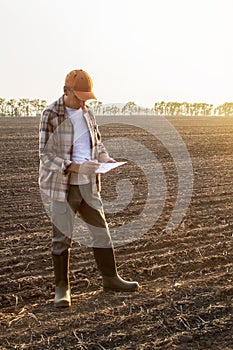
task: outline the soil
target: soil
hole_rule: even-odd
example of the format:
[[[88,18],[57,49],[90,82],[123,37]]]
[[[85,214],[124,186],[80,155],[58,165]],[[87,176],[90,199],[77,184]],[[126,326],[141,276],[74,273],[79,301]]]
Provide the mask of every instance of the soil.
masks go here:
[[[164,207],[158,219],[147,232],[133,242],[116,248],[118,271],[125,278],[136,280],[140,283],[139,292],[127,293],[102,292],[101,279],[95,264],[91,248],[74,243],[72,248],[70,272],[72,292],[72,306],[68,309],[56,310],[53,305],[54,290],[53,271],[50,251],[51,237],[51,223],[45,212],[38,187],[38,118],[0,118],[1,165],[0,170],[1,213],[0,224],[1,235],[0,324],[0,350],[6,349],[107,350],[170,350],[174,349],[187,350],[197,349],[226,350],[233,349],[233,252],[232,248],[233,208],[232,162],[233,146],[233,118],[189,117],[178,117],[169,119],[184,140],[192,161],[194,180],[191,202],[180,225],[170,233],[165,230],[177,196],[179,178],[174,161],[165,146],[149,132],[134,126],[134,116],[128,117],[101,117],[98,122],[109,120],[109,124],[100,127],[104,141],[114,137],[126,137],[142,144],[155,154],[166,176],[167,192]],[[102,177],[102,200],[116,199],[116,179],[128,178],[134,186],[133,198],[127,208],[116,213],[106,213],[110,228],[117,227],[137,218],[146,202],[147,184],[142,171],[132,160],[124,167],[120,167]],[[156,123],[156,117],[142,116],[147,129],[152,123]]]

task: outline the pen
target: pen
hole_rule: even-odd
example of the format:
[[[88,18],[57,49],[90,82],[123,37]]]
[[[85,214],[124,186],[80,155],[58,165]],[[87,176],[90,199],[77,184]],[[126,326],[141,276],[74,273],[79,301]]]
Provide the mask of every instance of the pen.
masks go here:
[[[98,160],[94,159],[95,160],[90,160],[93,162],[99,163],[98,162]],[[85,158],[86,161],[91,161],[89,160],[91,159]]]

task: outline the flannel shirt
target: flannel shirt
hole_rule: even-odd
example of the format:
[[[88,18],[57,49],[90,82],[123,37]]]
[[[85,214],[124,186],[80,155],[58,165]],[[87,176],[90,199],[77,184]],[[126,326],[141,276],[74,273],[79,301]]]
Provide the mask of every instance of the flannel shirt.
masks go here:
[[[39,186],[42,193],[50,197],[52,200],[65,201],[68,195],[69,181],[70,175],[66,173],[66,169],[72,162],[73,141],[74,135],[73,125],[66,111],[64,100],[64,95],[55,102],[49,106],[43,111],[40,122],[39,133],[39,156],[40,160],[39,173]],[[86,106],[83,111],[83,115],[86,121],[90,134],[92,158],[98,160],[101,153],[109,154],[101,141],[101,137],[95,117],[90,108]],[[91,175],[92,188],[93,192],[100,191],[100,175]]]

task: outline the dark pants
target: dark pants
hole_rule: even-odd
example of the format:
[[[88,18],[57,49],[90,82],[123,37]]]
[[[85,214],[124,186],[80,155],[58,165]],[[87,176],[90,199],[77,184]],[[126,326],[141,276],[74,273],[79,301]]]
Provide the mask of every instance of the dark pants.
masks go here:
[[[78,240],[81,244],[97,248],[108,248],[112,247],[112,244],[108,227],[105,217],[102,202],[99,193],[92,193],[91,184],[84,185],[70,185],[67,200],[63,202],[57,201],[52,201],[52,216],[53,228],[52,249],[52,253],[56,255],[64,254],[71,246],[73,240]],[[88,233],[84,234],[87,227]],[[85,226],[82,231],[83,224]]]

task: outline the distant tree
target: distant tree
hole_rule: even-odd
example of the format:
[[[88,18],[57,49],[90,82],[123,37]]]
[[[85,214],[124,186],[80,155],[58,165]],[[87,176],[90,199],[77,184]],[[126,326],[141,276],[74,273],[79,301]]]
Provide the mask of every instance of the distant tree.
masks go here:
[[[96,111],[96,107],[97,101],[95,100],[91,101],[88,103],[88,107],[89,105],[95,114]]]
[[[112,108],[112,106],[110,105],[108,106],[106,106],[105,109],[105,113],[107,114],[111,114]]]
[[[6,114],[12,117],[16,116],[17,106],[17,100],[15,99],[11,99],[7,101],[6,104]]]
[[[102,107],[103,103],[101,101],[97,101],[96,112],[96,114],[100,114],[101,112]]]
[[[40,100],[39,110],[38,108],[38,110],[40,114],[42,113],[45,108],[47,104],[47,101],[45,100]]]
[[[160,114],[159,111],[159,102],[155,102],[154,106],[154,110],[156,114]]]
[[[206,104],[205,109],[205,116],[210,116],[212,113],[213,108],[213,104]]]
[[[219,116],[223,116],[224,114],[224,110],[222,105],[218,106],[214,109],[214,115]]]
[[[160,101],[159,107],[159,111],[161,115],[166,115],[166,104],[163,100],[161,103]]]
[[[30,110],[33,114],[34,115],[38,116],[41,115],[42,112],[46,106],[47,102],[45,100],[35,99],[34,100],[30,100],[29,102],[30,108]]]
[[[30,100],[27,98],[21,98],[19,101],[20,104],[21,116],[29,116],[32,111],[32,107],[30,103]]]
[[[90,101],[88,104],[92,109],[95,114],[101,114],[102,106],[102,102],[97,100],[92,100],[94,101]]]
[[[40,115],[39,106],[40,108],[40,100],[38,99],[32,99],[34,100],[30,100],[29,102],[31,106],[31,111],[32,109],[33,114],[38,115]]]
[[[132,114],[136,112],[137,110],[137,104],[136,106],[135,102],[131,101],[129,102],[128,102],[123,106],[122,111],[123,114]]]
[[[2,116],[6,115],[6,99],[4,98],[0,98],[0,115]]]
[[[118,106],[114,105],[112,105],[111,112],[114,116],[115,115],[119,114],[121,110],[120,109]]]
[[[214,111],[215,115],[222,116],[233,116],[233,102],[225,102],[224,104],[217,107],[216,107]]]

